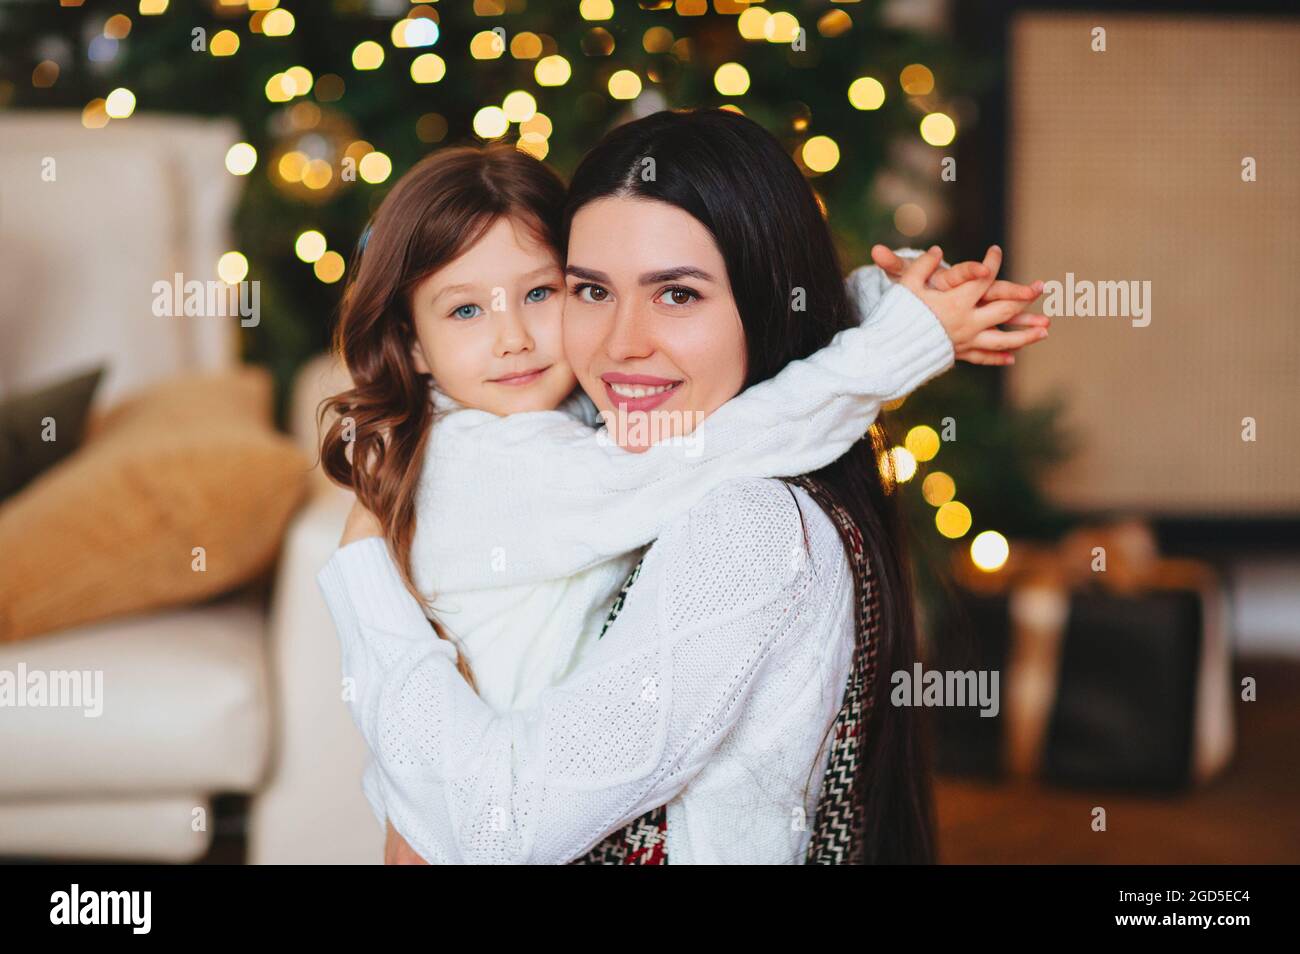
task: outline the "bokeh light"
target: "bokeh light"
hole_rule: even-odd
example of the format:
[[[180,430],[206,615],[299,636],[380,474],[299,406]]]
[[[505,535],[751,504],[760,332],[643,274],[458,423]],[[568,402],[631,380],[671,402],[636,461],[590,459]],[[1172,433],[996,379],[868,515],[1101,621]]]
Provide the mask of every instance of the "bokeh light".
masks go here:
[[[537,105],[535,98],[528,92],[521,90],[517,90],[508,94],[501,105],[509,122],[521,123],[529,119],[536,113]]]
[[[213,36],[209,44],[209,51],[212,56],[217,57],[233,56],[238,50],[240,45],[240,37],[233,31],[226,29],[220,31]]]
[[[956,134],[955,122],[946,114],[939,112],[927,114],[921,121],[920,130],[923,140],[933,146],[946,146],[952,142]]]
[[[83,109],[81,120],[84,127],[90,129],[102,128],[108,124],[109,117],[105,109],[105,99],[97,98],[90,101]]]
[[[739,14],[737,21],[737,29],[743,39],[754,41],[766,40],[766,25],[771,16],[770,12],[760,6],[750,6]]]
[[[293,32],[295,25],[294,17],[289,11],[281,8],[276,8],[265,13],[261,20],[261,32],[267,37],[279,37],[286,36]]]
[[[327,249],[327,242],[325,237],[320,231],[312,229],[300,233],[295,242],[295,254],[302,262],[313,263],[320,259]]]
[[[986,572],[994,572],[1004,566],[1009,556],[1009,543],[1001,533],[991,530],[986,530],[975,536],[970,545],[970,555],[975,566]]]
[[[315,276],[323,283],[330,284],[338,282],[344,275],[346,264],[341,255],[337,251],[329,250],[324,253],[315,263],[313,268]]]
[[[571,74],[571,67],[569,63],[564,57],[557,55],[550,55],[539,60],[534,71],[535,80],[540,86],[547,87],[561,86],[569,81]]]
[[[248,273],[249,267],[247,258],[241,253],[237,251],[228,251],[219,258],[217,266],[217,274],[224,281],[230,284],[235,284],[244,280]]]
[[[750,87],[750,76],[748,70],[739,63],[729,62],[719,66],[714,75],[714,85],[718,92],[725,96],[736,96],[743,95]]]
[[[904,91],[910,95],[927,95],[933,91],[935,83],[933,74],[929,68],[920,64],[911,64],[903,69],[900,74],[900,84]]]
[[[968,532],[972,523],[972,517],[969,508],[964,504],[956,500],[952,500],[940,506],[936,512],[935,518],[936,526],[940,533],[947,538],[954,539],[960,538]]]
[[[776,12],[764,22],[764,36],[768,42],[786,44],[792,43],[799,30],[798,19],[788,12]]]
[[[617,71],[611,75],[608,84],[608,90],[611,97],[618,100],[632,100],[641,94],[642,84],[640,77],[633,71],[624,69]]]
[[[488,106],[480,109],[475,115],[472,123],[475,133],[482,138],[487,139],[497,138],[504,135],[508,131],[509,121],[503,109],[497,106]]]
[[[390,177],[392,170],[392,163],[390,157],[380,151],[371,151],[362,157],[358,165],[358,173],[363,180],[370,184],[378,184],[384,182]]]
[[[247,175],[256,166],[257,153],[254,147],[245,141],[233,145],[228,149],[225,159],[225,166],[230,173],[236,175]]]
[[[120,87],[110,92],[105,101],[105,112],[111,119],[125,119],[133,114],[136,104],[136,96],[128,89]]]
[[[848,96],[850,102],[857,110],[876,110],[882,106],[886,97],[885,89],[882,83],[874,78],[868,76],[856,79],[849,87]]]
[[[424,53],[414,59],[410,67],[410,74],[414,82],[423,84],[436,83],[442,80],[446,73],[446,65],[444,60],[435,53]]]
[[[926,425],[919,425],[910,429],[905,438],[904,445],[918,461],[928,461],[934,458],[939,451],[941,444],[940,437],[934,429]]]
[[[475,59],[498,59],[504,54],[505,45],[501,35],[491,30],[476,33],[470,43],[470,54]]]
[[[956,493],[955,481],[947,473],[940,471],[931,471],[924,479],[922,483],[922,494],[927,503],[935,507],[939,507],[953,499]]]
[[[895,446],[889,452],[892,462],[894,477],[900,483],[910,481],[917,471],[917,463],[915,458],[905,447]]]
[[[383,47],[375,41],[368,40],[360,43],[353,49],[351,57],[352,64],[355,69],[363,71],[378,69],[383,63],[385,56]]]
[[[834,169],[840,158],[840,151],[837,143],[828,136],[819,135],[810,138],[804,143],[801,154],[805,165],[814,172],[823,173]]]

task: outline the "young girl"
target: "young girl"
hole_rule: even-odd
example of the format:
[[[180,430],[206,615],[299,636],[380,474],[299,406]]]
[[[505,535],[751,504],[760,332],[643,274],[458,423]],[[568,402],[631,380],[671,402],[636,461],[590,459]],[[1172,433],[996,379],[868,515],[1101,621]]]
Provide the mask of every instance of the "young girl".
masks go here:
[[[841,332],[827,347],[732,398],[700,424],[688,412],[729,383],[610,375],[603,382],[618,415],[605,415],[623,450],[594,428],[593,406],[575,391],[560,339],[563,278],[559,247],[564,188],[543,165],[509,148],[446,150],[408,172],[382,205],[346,297],[337,340],[356,387],[331,401],[339,416],[325,436],[322,457],[330,477],[356,491],[359,505],[375,514],[404,581],[440,634],[459,643],[458,666],[485,702],[499,712],[528,707],[545,687],[563,680],[581,644],[599,636],[600,624],[641,548],[718,485],[735,477],[793,474],[819,469],[860,440],[882,403],[902,396],[951,364],[956,350],[1014,349],[1039,336],[1028,320],[1015,319],[1036,291],[1009,285],[988,296],[993,270],[970,262],[946,273],[949,291],[924,286],[939,257],[933,249],[894,286],[877,269],[858,269],[847,283],[864,325]],[[662,273],[641,276],[653,309],[662,320],[688,321],[713,276]],[[365,777],[366,794],[381,823],[386,815],[374,762]],[[1024,328],[1013,333],[989,330],[1011,320]],[[322,575],[327,600],[339,598],[338,588]]]

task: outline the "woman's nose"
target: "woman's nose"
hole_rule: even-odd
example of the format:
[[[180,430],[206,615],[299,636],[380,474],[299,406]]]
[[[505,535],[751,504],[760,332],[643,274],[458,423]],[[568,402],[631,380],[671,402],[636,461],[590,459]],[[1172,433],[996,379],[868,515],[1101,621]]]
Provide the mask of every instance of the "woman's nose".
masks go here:
[[[606,340],[606,350],[611,359],[622,361],[650,356],[654,349],[652,339],[640,308],[621,305],[616,311],[613,325]]]

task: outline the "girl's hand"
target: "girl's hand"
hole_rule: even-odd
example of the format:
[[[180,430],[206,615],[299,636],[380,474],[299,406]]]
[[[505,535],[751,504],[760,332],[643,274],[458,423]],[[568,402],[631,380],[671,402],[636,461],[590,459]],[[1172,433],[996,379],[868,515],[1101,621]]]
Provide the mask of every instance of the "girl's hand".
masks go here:
[[[359,501],[355,501],[347,519],[342,537],[338,546],[342,547],[352,542],[368,537],[383,535],[383,530],[378,520]]]
[[[427,865],[428,863],[412,849],[402,836],[398,833],[389,819],[386,826],[386,837],[384,851],[384,865],[400,865],[404,864]]]
[[[1002,260],[1001,249],[991,245],[983,263],[966,262],[947,269],[938,269],[943,254],[937,245],[904,267],[899,281],[925,302],[937,316],[952,341],[956,358],[975,364],[1004,365],[1015,363],[1013,352],[1046,337],[1050,319],[1045,315],[1020,315],[1041,292],[1043,283],[1037,281],[1029,286],[995,279]],[[997,325],[1005,325],[1012,330],[997,330]]]
[[[874,263],[894,281],[900,280],[910,261],[896,254],[893,250],[882,244],[875,244],[871,249],[871,257]],[[931,276],[928,283],[931,287],[946,291],[950,286],[947,275],[957,267],[945,267],[940,263]],[[963,279],[967,278],[986,277],[982,264],[969,262],[961,264]]]
[[[983,263],[968,261],[950,267],[938,266],[929,279],[928,286],[941,290],[947,290],[972,279],[988,277],[988,269]],[[872,261],[893,280],[899,281],[909,262],[884,245],[878,244],[871,248]],[[994,300],[1014,298],[1018,294],[1023,294],[1031,287],[1004,281],[995,281],[980,303],[986,304]],[[1024,320],[1037,324],[1047,324],[1046,316],[1028,314]],[[1036,295],[1030,294],[1027,299],[1032,300]]]

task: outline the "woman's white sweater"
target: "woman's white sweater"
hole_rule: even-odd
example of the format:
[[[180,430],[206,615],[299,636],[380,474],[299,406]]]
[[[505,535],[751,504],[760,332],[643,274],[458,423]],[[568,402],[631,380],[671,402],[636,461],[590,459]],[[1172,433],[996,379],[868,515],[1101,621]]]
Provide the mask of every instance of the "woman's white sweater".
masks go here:
[[[387,815],[416,851],[430,861],[564,862],[645,810],[668,803],[670,861],[798,862],[803,856],[827,751],[820,743],[842,697],[852,646],[852,578],[832,524],[802,491],[771,480],[739,479],[812,471],[837,458],[862,435],[883,402],[900,397],[953,363],[952,346],[938,321],[915,295],[868,267],[848,279],[865,324],[842,333],[825,349],[734,398],[704,421],[695,433],[632,455],[612,446],[567,412],[540,412],[501,418],[438,400],[445,414],[432,431],[422,477],[412,569],[423,592],[436,593],[435,612],[461,641],[481,687],[476,696],[455,671],[453,647],[434,637],[420,605],[407,593],[379,537],[340,548],[318,577],[343,645],[344,675],[354,680],[353,716],[375,755],[363,783],[377,819]],[[596,638],[615,593],[644,546],[657,538],[616,624]]]

